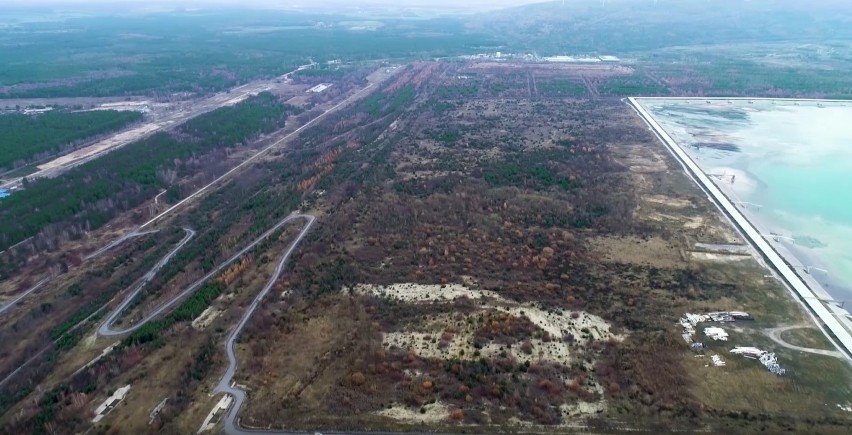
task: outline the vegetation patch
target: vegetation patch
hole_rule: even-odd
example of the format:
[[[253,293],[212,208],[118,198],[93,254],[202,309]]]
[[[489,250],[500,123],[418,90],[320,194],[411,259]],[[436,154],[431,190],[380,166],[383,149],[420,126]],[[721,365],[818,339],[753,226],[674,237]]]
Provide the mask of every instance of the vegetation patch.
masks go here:
[[[34,115],[16,114],[0,115],[0,168],[5,168],[22,165],[34,159],[53,154],[61,150],[71,148],[94,136],[117,130],[129,124],[142,119],[142,113],[131,111],[100,110],[81,112],[64,112],[56,110]]]

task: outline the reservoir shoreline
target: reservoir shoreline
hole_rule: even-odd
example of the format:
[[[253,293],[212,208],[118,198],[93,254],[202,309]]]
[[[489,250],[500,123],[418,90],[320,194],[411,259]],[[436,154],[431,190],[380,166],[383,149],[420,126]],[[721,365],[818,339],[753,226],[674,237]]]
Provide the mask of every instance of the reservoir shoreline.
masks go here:
[[[767,234],[771,229],[756,216],[748,216],[732,202],[731,197],[737,198],[734,193],[711,180],[687,152],[667,132],[638,100],[728,101],[732,100],[761,101],[801,101],[810,103],[829,102],[852,103],[845,100],[827,100],[763,98],[639,98],[629,97],[629,101],[632,106],[661,140],[669,151],[684,167],[687,172],[710,197],[719,208],[737,228],[740,233],[778,275],[780,279],[818,321],[818,325],[834,345],[851,360],[852,352],[852,323],[848,317],[848,313],[832,303],[826,304],[822,301],[831,298],[822,286],[810,276],[801,276],[789,265],[802,264],[802,259],[781,244],[771,245],[762,234]]]

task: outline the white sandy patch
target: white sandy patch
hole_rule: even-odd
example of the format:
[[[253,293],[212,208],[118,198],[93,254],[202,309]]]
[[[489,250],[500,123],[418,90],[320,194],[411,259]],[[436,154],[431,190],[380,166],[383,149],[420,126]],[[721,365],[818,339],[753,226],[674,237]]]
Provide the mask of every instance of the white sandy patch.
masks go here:
[[[448,313],[431,316],[418,324],[410,324],[407,330],[383,333],[383,347],[409,350],[424,358],[472,360],[498,356],[512,357],[518,361],[544,361],[568,364],[572,359],[572,347],[581,348],[591,341],[622,337],[613,334],[608,323],[601,318],[588,313],[557,310],[550,311],[531,303],[519,303],[505,299],[494,291],[476,290],[460,284],[444,285],[425,285],[406,283],[384,286],[363,284],[355,286],[353,292],[391,298],[412,303],[444,302],[463,297],[479,302],[479,310],[464,316],[455,313]],[[492,319],[495,311],[504,313],[516,318],[525,318],[538,328],[533,335],[511,345],[491,342],[478,349],[474,346],[475,335],[483,325],[479,319]],[[425,413],[398,405],[375,414],[410,423],[434,423],[449,419],[449,409],[441,402],[425,406]],[[606,401],[602,399],[594,402],[580,402],[560,406],[564,428],[577,424],[577,417],[601,413],[607,409]],[[590,376],[585,389],[603,398],[603,387]],[[512,425],[527,426],[533,423],[513,418]],[[476,280],[465,276],[465,283],[476,287]],[[411,373],[411,377],[416,378],[418,373]],[[569,333],[574,339],[567,340]],[[538,338],[544,335],[550,339]]]
[[[98,337],[97,333],[94,333],[87,336],[83,339],[83,345],[87,348],[92,347],[96,342],[98,338]]]
[[[447,346],[441,346],[440,334],[436,333],[410,332],[393,332],[383,334],[383,343],[386,348],[396,347],[413,351],[420,356],[425,358],[466,360],[471,361],[483,358],[495,357],[502,354],[512,357],[518,361],[534,361],[541,360],[566,364],[570,362],[570,346],[564,342],[551,340],[550,342],[535,338],[527,340],[531,347],[532,352],[528,354],[523,351],[519,343],[511,346],[495,343],[490,343],[478,349],[473,346],[473,333],[456,334],[453,340]]]
[[[516,317],[526,317],[537,326],[550,334],[552,338],[560,341],[569,333],[574,335],[575,340],[584,342],[587,340],[582,336],[587,336],[591,340],[599,340],[613,336],[610,332],[610,327],[602,318],[580,311],[576,319],[571,318],[571,312],[565,311],[559,313],[549,312],[527,304],[509,308],[497,306],[491,306],[487,308],[493,308],[511,314]],[[585,327],[588,333],[582,331]]]
[[[696,229],[700,228],[704,225],[705,221],[704,217],[689,217],[685,219],[684,228],[691,229]]]
[[[722,262],[739,261],[748,260],[754,258],[750,255],[746,254],[731,254],[719,253],[699,252],[691,251],[691,257],[696,260],[703,261],[711,261]]]
[[[354,292],[358,294],[368,294],[412,303],[438,301],[451,301],[458,298],[465,297],[476,300],[485,297],[493,298],[505,300],[493,291],[479,290],[472,290],[465,286],[460,284],[436,285],[431,285],[408,283],[401,283],[387,286],[382,286],[367,284],[359,284],[354,287]]]
[[[654,221],[672,221],[683,222],[683,227],[687,229],[697,229],[702,227],[705,223],[705,218],[698,216],[693,217],[683,216],[675,216],[663,213],[656,212],[647,214],[647,218]]]
[[[445,420],[449,418],[449,410],[447,406],[440,402],[424,405],[425,413],[421,413],[419,409],[413,409],[405,407],[401,405],[394,405],[393,407],[375,412],[376,415],[387,417],[396,420],[414,423],[436,423]]]
[[[383,333],[383,343],[386,348],[396,347],[413,351],[422,357],[445,359],[454,358],[470,360],[498,355],[504,352],[518,360],[544,360],[566,364],[571,360],[571,346],[584,345],[590,341],[620,338],[611,333],[609,324],[601,318],[584,312],[575,312],[557,310],[549,311],[532,304],[521,304],[505,299],[495,292],[484,290],[474,290],[460,284],[444,285],[426,285],[406,283],[387,286],[361,284],[354,287],[355,292],[400,300],[412,303],[424,303],[438,301],[449,301],[462,297],[483,301],[479,312],[491,310],[503,312],[517,318],[526,318],[550,337],[549,342],[539,338],[527,339],[532,348],[531,354],[523,352],[520,344],[508,346],[492,342],[478,350],[473,345],[475,332],[481,326],[476,322],[460,321],[449,315],[438,316],[426,325],[420,325],[414,330]],[[445,330],[454,330],[449,340],[441,339]],[[569,334],[573,339],[565,341]]]
[[[579,402],[575,404],[564,404],[559,407],[564,421],[579,415],[584,415],[600,413],[604,412],[607,408],[606,401],[602,400],[594,402]]]
[[[650,203],[663,205],[676,208],[684,208],[692,206],[692,204],[689,200],[676,198],[671,197],[662,195],[642,195],[642,200]]]
[[[607,403],[604,398],[604,391],[602,385],[590,378],[586,388],[589,391],[598,394],[601,399],[593,402],[585,402],[581,401],[574,404],[564,404],[559,407],[562,414],[563,425],[567,425],[572,417],[583,416],[590,414],[595,414],[604,412],[607,408]]]
[[[210,325],[215,318],[219,316],[223,312],[220,310],[218,310],[211,306],[207,308],[195,319],[191,323],[193,327],[200,330],[204,329]]]
[[[461,343],[460,340],[453,340],[452,345],[444,349],[440,349],[437,343],[433,343],[432,340],[439,333],[409,332],[392,332],[388,333],[384,333],[382,338],[384,346],[389,348],[396,347],[415,351],[418,355],[428,358],[441,358],[446,359],[459,355],[459,350],[468,349],[465,343]],[[473,359],[472,355],[466,355],[469,359]]]

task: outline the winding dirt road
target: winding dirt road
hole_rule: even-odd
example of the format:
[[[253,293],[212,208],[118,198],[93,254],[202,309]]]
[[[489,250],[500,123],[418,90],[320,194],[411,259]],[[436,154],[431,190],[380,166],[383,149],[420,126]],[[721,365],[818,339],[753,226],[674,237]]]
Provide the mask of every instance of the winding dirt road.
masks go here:
[[[834,357],[842,359],[846,359],[845,355],[838,351],[809,348],[797,346],[786,342],[781,338],[781,334],[786,331],[796,329],[809,328],[811,325],[799,324],[768,329],[764,330],[765,334],[774,342],[788,349],[820,355]]]

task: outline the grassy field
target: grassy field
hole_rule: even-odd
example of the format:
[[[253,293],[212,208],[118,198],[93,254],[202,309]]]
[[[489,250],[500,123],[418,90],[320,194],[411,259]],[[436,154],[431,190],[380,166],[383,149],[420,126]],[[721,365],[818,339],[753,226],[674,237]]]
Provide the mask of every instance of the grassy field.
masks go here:
[[[822,332],[815,328],[811,327],[803,327],[782,332],[780,338],[786,342],[793,345],[798,346],[816,349],[827,349],[834,350],[834,348]]]

